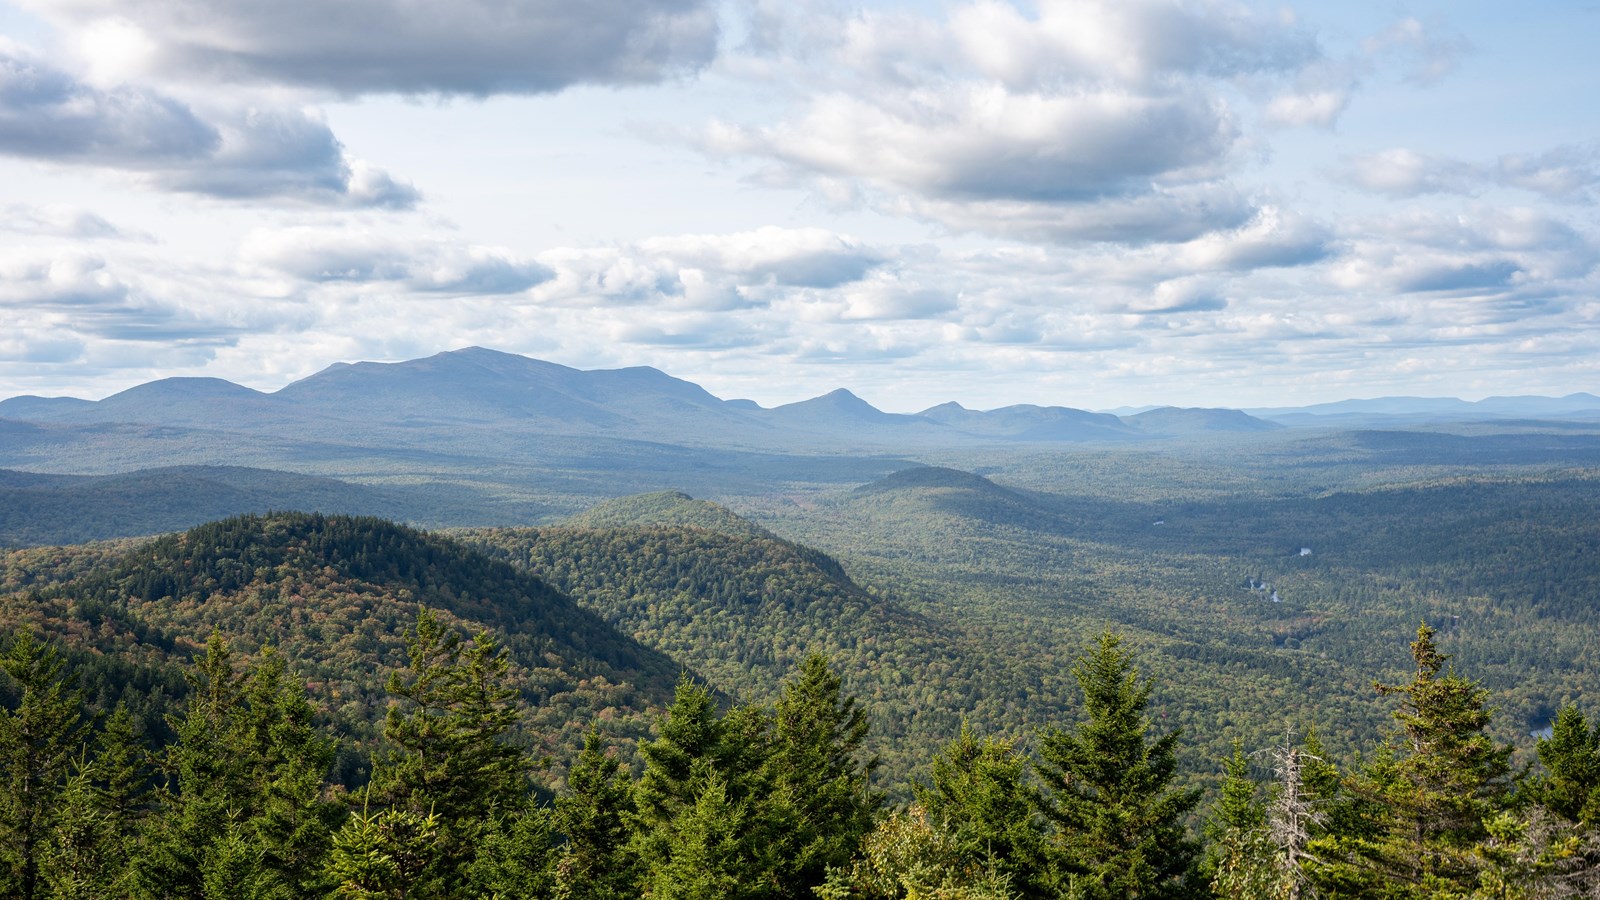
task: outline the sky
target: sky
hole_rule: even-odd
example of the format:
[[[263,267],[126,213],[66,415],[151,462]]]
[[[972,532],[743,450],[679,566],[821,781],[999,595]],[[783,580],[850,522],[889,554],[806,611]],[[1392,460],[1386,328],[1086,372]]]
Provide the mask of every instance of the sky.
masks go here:
[[[213,376],[269,391],[340,361],[409,359],[476,344],[586,369],[650,365],[723,395],[779,405],[845,387],[885,410],[910,412],[951,400],[982,410],[1021,402],[1098,409],[1135,405],[1290,406],[1358,397],[1600,393],[1600,5],[1592,2],[1239,3],[1222,0],[1077,0],[837,3],[806,0],[326,0],[0,0],[0,395],[101,397],[162,376]]]

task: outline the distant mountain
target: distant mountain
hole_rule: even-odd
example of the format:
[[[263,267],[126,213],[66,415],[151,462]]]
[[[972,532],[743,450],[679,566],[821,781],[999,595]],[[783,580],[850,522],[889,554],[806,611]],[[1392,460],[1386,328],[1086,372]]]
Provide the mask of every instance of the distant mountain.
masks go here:
[[[1051,442],[1060,441],[1121,441],[1140,438],[1140,433],[1117,416],[1063,407],[1043,407],[1031,405],[1015,405],[987,411],[968,410],[953,401],[925,410],[918,415],[970,434],[1019,441]]]
[[[291,511],[369,515],[439,525],[459,525],[512,520],[516,512],[472,489],[440,484],[375,487],[322,477],[236,466],[185,466],[137,470],[114,475],[92,476],[42,474],[0,469],[0,547],[73,544],[87,541],[150,535],[189,528],[206,522],[243,514]]]
[[[1445,401],[1399,399],[1371,407],[1333,405],[1306,412],[1278,410],[1271,421],[1238,410],[1157,408],[1122,417],[1065,407],[1018,405],[978,412],[950,402],[910,416],[882,411],[845,389],[767,410],[748,400],[722,400],[697,385],[648,367],[587,371],[476,346],[403,362],[338,364],[268,394],[214,378],[167,378],[96,401],[21,396],[0,403],[0,468],[105,475],[171,467],[237,466],[298,472],[366,482],[428,484],[494,511],[478,517],[405,515],[432,524],[509,524],[545,520],[599,498],[674,488],[724,494],[785,484],[853,484],[904,466],[910,456],[1002,446],[1089,444],[1107,445],[1263,433],[1291,424],[1387,427],[1418,419],[1424,413],[1381,411],[1445,408]],[[1581,393],[1557,400],[1510,398],[1455,405],[1454,422],[1524,413],[1600,418],[1600,398]],[[358,505],[333,508],[394,514],[402,509]],[[187,511],[167,524],[192,522]]]
[[[619,498],[601,503],[562,522],[560,527],[598,529],[636,527],[670,527],[699,529],[737,537],[762,538],[776,538],[772,533],[716,503],[696,499],[680,491],[663,491]]]
[[[1571,419],[1600,420],[1600,397],[1587,393],[1574,393],[1558,398],[1531,396],[1496,396],[1477,401],[1466,401],[1449,397],[1390,397],[1350,400],[1299,407],[1248,409],[1251,414],[1293,426],[1353,427],[1367,425],[1395,425],[1503,419]]]
[[[1284,428],[1281,424],[1260,419],[1238,410],[1193,408],[1162,407],[1128,417],[1123,420],[1132,427],[1146,433],[1170,436],[1216,433],[1247,433],[1272,431]]]
[[[783,405],[764,411],[766,419],[794,428],[814,429],[819,428],[829,429],[854,426],[911,427],[927,425],[915,416],[885,413],[845,389],[841,388],[811,399]]]

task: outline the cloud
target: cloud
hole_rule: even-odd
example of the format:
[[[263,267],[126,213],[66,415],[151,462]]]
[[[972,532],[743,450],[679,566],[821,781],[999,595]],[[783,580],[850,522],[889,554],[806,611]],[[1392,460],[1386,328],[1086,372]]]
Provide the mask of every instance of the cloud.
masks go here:
[[[85,239],[107,239],[126,238],[130,236],[103,218],[89,211],[62,205],[37,206],[28,204],[13,203],[0,206],[0,230],[28,235]]]
[[[744,232],[657,237],[619,247],[555,248],[539,256],[556,274],[538,293],[542,301],[561,304],[657,305],[706,311],[767,307],[774,299],[796,291],[835,289],[862,280],[886,261],[885,253],[846,236],[821,229],[785,229],[771,226]]]
[[[818,228],[788,229],[768,226],[756,230],[724,235],[689,235],[648,239],[638,246],[644,253],[673,261],[679,266],[720,271],[757,282],[768,281],[785,286],[824,288],[835,287],[859,280],[885,260],[881,254],[851,238]]]
[[[1465,38],[1453,33],[1438,23],[1426,23],[1414,17],[1406,17],[1396,21],[1379,33],[1368,38],[1363,43],[1363,51],[1372,59],[1399,58],[1408,66],[1406,78],[1415,83],[1425,85],[1434,83],[1454,71],[1458,66],[1461,58],[1473,49]]]
[[[1300,126],[1315,125],[1330,128],[1348,106],[1352,97],[1349,90],[1340,88],[1330,88],[1318,90],[1286,92],[1273,98],[1268,105],[1264,114],[1267,121],[1280,125]]]
[[[1235,106],[1240,81],[1265,87],[1292,85],[1324,61],[1314,38],[1281,17],[1259,15],[1234,4],[1205,2],[1044,0],[1032,15],[999,0],[980,0],[953,8],[942,22],[904,13],[863,12],[839,20],[836,45],[808,51],[815,61],[803,78],[819,87],[793,114],[765,125],[714,121],[693,139],[713,156],[760,160],[777,170],[762,177],[812,186],[837,201],[863,200],[879,211],[929,220],[953,229],[1043,242],[1103,241],[1133,243],[1184,241],[1217,229],[1235,228],[1252,218],[1255,209],[1226,179],[1239,162],[1243,130]],[[1281,118],[1329,123],[1349,99],[1326,92],[1281,103]],[[758,43],[767,52],[782,42],[765,35]]]
[[[232,200],[276,200],[325,206],[409,209],[420,200],[415,189],[362,161],[350,157],[325,123],[304,111],[284,109],[201,112],[173,98],[138,86],[97,87],[35,59],[0,50],[0,153],[57,164],[87,165],[131,172],[156,188]]]
[[[1394,148],[1374,153],[1347,156],[1331,174],[1338,181],[1376,193],[1397,197],[1411,197],[1435,193],[1470,194],[1482,176],[1481,171],[1467,163],[1424,155],[1405,148]]]
[[[376,93],[466,95],[554,92],[575,84],[619,85],[655,82],[705,65],[715,53],[718,34],[715,12],[706,0],[461,0],[449,3],[420,3],[409,0],[344,0],[332,6],[322,0],[282,0],[272,3],[241,3],[230,0],[146,0],[133,4],[112,0],[22,0],[21,6],[88,35],[86,51],[103,50],[109,42],[130,65],[188,80],[199,78],[315,87],[352,95]]]
[[[1087,201],[1142,190],[1156,177],[1211,164],[1231,146],[1236,130],[1221,109],[1186,98],[1138,96],[1117,90],[1061,96],[1012,93],[995,85],[919,96],[897,109],[853,97],[834,95],[816,100],[803,120],[767,129],[717,128],[711,145],[721,152],[766,156],[822,174],[870,178],[925,197],[953,200]]]
[[[504,249],[461,245],[440,241],[398,240],[371,233],[306,227],[254,232],[246,239],[239,254],[247,264],[309,283],[389,283],[414,292],[481,295],[513,294],[525,291],[554,277],[554,272],[532,259],[519,257]]]
[[[1569,146],[1554,148],[1539,154],[1511,154],[1500,156],[1493,169],[1493,176],[1499,183],[1533,192],[1558,202],[1588,203],[1594,201],[1594,190],[1600,183],[1600,150],[1593,146]]]
[[[1434,264],[1425,264],[1398,270],[1395,282],[1397,289],[1407,292],[1431,292],[1454,291],[1479,292],[1507,287],[1522,270],[1515,261],[1502,259],[1482,262]]]
[[[1437,193],[1472,195],[1494,185],[1533,192],[1553,201],[1568,203],[1593,203],[1600,180],[1600,150],[1594,146],[1564,145],[1535,154],[1504,154],[1493,162],[1479,163],[1424,155],[1405,148],[1394,148],[1370,154],[1347,156],[1331,174],[1335,180],[1373,192],[1402,198]]]
[[[59,251],[22,251],[0,255],[0,300],[11,309],[25,308],[75,309],[122,305],[129,297],[129,287],[109,270],[105,259],[97,255],[81,252]]]

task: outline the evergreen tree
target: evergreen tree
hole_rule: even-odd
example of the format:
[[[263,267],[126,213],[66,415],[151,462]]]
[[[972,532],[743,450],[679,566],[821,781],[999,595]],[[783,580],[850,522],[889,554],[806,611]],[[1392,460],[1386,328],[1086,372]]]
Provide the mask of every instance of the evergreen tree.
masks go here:
[[[472,896],[486,900],[545,900],[553,895],[556,855],[550,809],[533,805],[531,801],[521,808],[499,811],[483,832],[475,855],[466,869]]]
[[[1462,897],[1472,893],[1480,866],[1475,850],[1489,837],[1486,825],[1508,802],[1510,748],[1495,745],[1485,732],[1491,716],[1485,688],[1454,673],[1434,642],[1435,631],[1424,623],[1410,646],[1416,669],[1411,683],[1403,686],[1376,685],[1381,693],[1401,696],[1401,706],[1393,715],[1399,726],[1388,747],[1354,778],[1349,790],[1360,799],[1359,816],[1349,816],[1329,843],[1335,862],[1323,875],[1323,881],[1377,897],[1412,898]]]
[[[566,839],[555,873],[555,896],[563,900],[630,900],[638,896],[639,859],[627,850],[633,831],[631,820],[635,811],[631,784],[618,759],[603,752],[599,731],[591,728],[586,735],[583,750],[567,777],[568,790],[555,798],[554,826]]]
[[[724,739],[725,725],[718,713],[715,700],[708,688],[695,682],[686,673],[678,682],[673,703],[660,723],[657,739],[642,743],[639,749],[646,765],[635,794],[639,816],[646,828],[654,828],[672,820],[679,811],[694,803],[700,792],[693,778],[696,760],[710,760],[719,769],[731,754]]]
[[[653,900],[736,900],[771,896],[772,885],[758,881],[762,868],[754,853],[756,846],[747,833],[749,804],[729,795],[727,783],[707,759],[697,760],[693,765],[699,790],[695,803],[682,810],[666,828],[663,858],[654,864],[646,883],[646,895]]]
[[[388,804],[420,816],[436,816],[440,835],[435,860],[424,878],[442,891],[463,881],[463,869],[471,860],[485,829],[499,812],[521,807],[528,795],[528,754],[505,739],[517,720],[516,691],[507,684],[508,659],[489,633],[481,632],[468,644],[442,623],[431,609],[419,612],[409,651],[409,668],[391,677],[389,691],[405,703],[390,707],[383,733],[392,750],[373,776],[378,793]]]
[[[243,762],[228,744],[243,683],[233,664],[231,649],[218,632],[211,633],[204,655],[186,675],[190,689],[187,703],[181,715],[168,718],[179,740],[166,748],[161,764],[163,779],[158,814],[151,817],[143,840],[145,851],[136,861],[133,872],[135,895],[150,900],[205,898],[204,869],[214,843],[234,829],[242,795],[246,793]]]
[[[350,817],[333,837],[325,871],[334,886],[332,896],[340,900],[415,900],[440,894],[429,894],[428,872],[435,864],[441,829],[437,815],[420,815],[404,808],[374,811],[364,808]]]
[[[830,668],[825,657],[814,653],[804,661],[797,676],[785,686],[774,708],[772,746],[767,762],[777,801],[787,804],[794,816],[794,826],[783,835],[786,846],[780,851],[791,863],[783,879],[795,888],[794,897],[810,897],[810,889],[822,883],[829,868],[847,865],[863,837],[872,827],[883,796],[870,787],[870,776],[877,766],[876,758],[861,759],[861,748],[868,730],[867,719],[854,698],[843,695],[841,678]]]
[[[804,887],[786,879],[788,838],[797,830],[797,815],[788,800],[774,789],[767,761],[770,753],[772,724],[762,709],[740,706],[719,717],[710,691],[686,678],[681,680],[673,704],[659,727],[659,738],[640,745],[646,768],[635,792],[640,826],[636,839],[636,850],[645,862],[647,891],[670,891],[672,896],[694,896],[694,890],[713,890],[728,877],[738,886],[740,898],[796,896]],[[700,863],[690,863],[715,853],[723,860],[682,887],[667,887]]]
[[[330,887],[321,871],[334,831],[344,817],[344,809],[324,797],[325,786],[336,755],[335,743],[320,733],[313,722],[314,711],[299,682],[287,678],[284,657],[268,647],[247,683],[236,727],[236,752],[243,752],[250,800],[249,815],[241,822],[240,834],[245,843],[244,855],[261,869],[262,896],[292,898],[325,894]]]
[[[92,755],[81,758],[62,795],[62,810],[45,850],[41,868],[51,896],[60,900],[81,900],[126,895],[130,864],[137,853],[136,836],[142,817],[147,775],[144,765],[144,751],[136,741],[132,717],[125,706],[119,704],[95,739]]]
[[[1119,638],[1107,630],[1092,651],[1077,661],[1072,670],[1084,694],[1087,720],[1071,731],[1052,729],[1043,734],[1037,771],[1045,788],[1038,808],[1057,830],[1047,850],[1053,873],[1070,896],[1087,898],[1146,897],[1151,898],[1187,896],[1196,889],[1197,844],[1186,835],[1182,820],[1198,803],[1200,791],[1174,789],[1176,730],[1147,742],[1149,723],[1145,715],[1152,684],[1141,681]]]
[[[4,780],[4,794],[0,798],[0,853],[4,853],[3,890],[7,896],[28,900],[44,896],[40,865],[45,845],[62,811],[62,799],[83,746],[88,724],[83,715],[81,693],[74,689],[58,650],[37,640],[24,630],[13,637],[0,660],[0,667],[21,694],[16,709],[0,708],[0,775]]]
[[[163,765],[168,777],[161,814],[153,818],[134,869],[136,894],[150,898],[285,900],[325,893],[330,885],[323,873],[324,858],[342,810],[322,795],[334,755],[334,743],[317,732],[303,687],[286,677],[284,658],[268,647],[254,672],[237,672],[227,642],[214,632],[192,674],[189,704],[175,724],[179,742],[168,747]]]
[[[1248,757],[1244,753],[1241,742],[1235,741],[1232,755],[1224,761],[1225,777],[1219,796],[1207,825],[1207,836],[1210,841],[1210,884],[1216,895],[1231,900],[1277,900],[1280,896],[1281,873],[1268,825],[1266,804],[1260,799],[1258,784],[1250,777]]]
[[[979,739],[965,721],[959,735],[932,760],[930,784],[917,786],[917,798],[929,822],[936,828],[959,862],[953,868],[966,872],[991,871],[1004,878],[1010,887],[1026,897],[1045,897],[1051,895],[1043,858],[1044,841],[1035,810],[1036,794],[1027,783],[1025,761],[1011,742],[992,738]]]
[[[1558,711],[1550,736],[1537,741],[1537,754],[1545,772],[1529,784],[1529,793],[1534,799],[1552,813],[1572,822],[1590,824],[1600,818],[1600,726],[1591,729],[1583,716],[1575,707],[1565,706]]]

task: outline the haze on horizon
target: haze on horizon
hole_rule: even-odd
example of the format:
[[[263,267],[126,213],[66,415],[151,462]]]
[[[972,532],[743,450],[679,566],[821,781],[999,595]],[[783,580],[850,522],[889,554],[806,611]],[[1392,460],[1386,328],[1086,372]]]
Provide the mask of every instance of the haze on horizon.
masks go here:
[[[1593,43],[1600,10],[1580,3],[1261,3],[1082,0],[839,3],[708,0],[401,4],[395,0],[345,0],[336,24],[311,0],[260,5],[203,0],[3,0],[0,4],[0,393],[101,397],[162,376],[213,376],[269,391],[340,361],[408,359],[475,344],[586,369],[650,365],[724,396],[778,405],[844,386],[885,410],[916,410],[951,399],[978,410],[1022,402],[1098,409],[1156,404],[1262,407],[1391,395],[1479,397],[1600,391],[1599,105]]]

